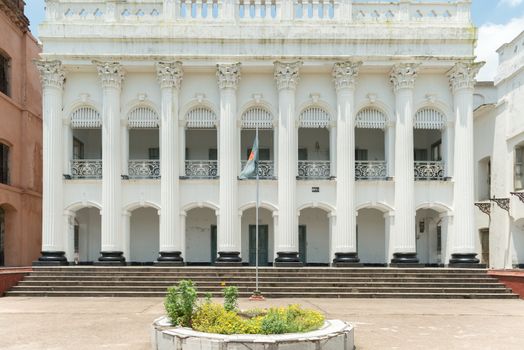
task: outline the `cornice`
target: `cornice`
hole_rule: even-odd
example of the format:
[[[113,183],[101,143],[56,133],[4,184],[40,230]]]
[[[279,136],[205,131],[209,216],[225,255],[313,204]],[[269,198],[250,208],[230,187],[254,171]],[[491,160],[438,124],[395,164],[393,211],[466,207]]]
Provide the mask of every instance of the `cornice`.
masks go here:
[[[24,33],[28,31],[29,24],[29,20],[24,14],[23,6],[21,9],[19,6],[19,0],[0,0],[0,12],[4,13],[20,30]]]

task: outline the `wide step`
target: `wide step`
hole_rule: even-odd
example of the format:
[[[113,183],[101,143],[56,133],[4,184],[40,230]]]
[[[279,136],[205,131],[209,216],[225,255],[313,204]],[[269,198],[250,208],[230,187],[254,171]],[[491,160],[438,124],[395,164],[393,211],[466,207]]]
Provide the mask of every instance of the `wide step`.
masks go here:
[[[267,298],[463,298],[494,298],[498,299],[519,298],[493,277],[487,275],[485,270],[432,268],[424,269],[366,268],[261,268],[259,272],[260,289]],[[255,270],[251,268],[183,267],[179,268],[135,267],[83,267],[38,267],[16,286],[6,293],[7,296],[41,296],[123,297],[164,297],[168,287],[176,284],[183,279],[191,279],[196,283],[199,295],[210,294],[214,297],[221,297],[224,286],[233,285],[238,287],[240,297],[249,297],[255,288]]]

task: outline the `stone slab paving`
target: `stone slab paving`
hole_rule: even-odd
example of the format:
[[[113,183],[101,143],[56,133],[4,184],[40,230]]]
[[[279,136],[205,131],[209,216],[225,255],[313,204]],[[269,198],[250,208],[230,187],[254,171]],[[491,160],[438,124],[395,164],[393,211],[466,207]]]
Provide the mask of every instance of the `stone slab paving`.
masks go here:
[[[468,300],[324,299],[277,299],[260,302],[240,301],[242,308],[283,305],[297,303],[324,311],[331,318],[338,318],[354,323],[357,349],[480,349],[507,350],[524,348],[524,300]],[[57,349],[91,350],[96,349],[118,349],[135,350],[150,349],[149,338],[151,321],[163,313],[162,299],[154,298],[25,298],[7,297],[0,299],[0,349],[18,350]]]

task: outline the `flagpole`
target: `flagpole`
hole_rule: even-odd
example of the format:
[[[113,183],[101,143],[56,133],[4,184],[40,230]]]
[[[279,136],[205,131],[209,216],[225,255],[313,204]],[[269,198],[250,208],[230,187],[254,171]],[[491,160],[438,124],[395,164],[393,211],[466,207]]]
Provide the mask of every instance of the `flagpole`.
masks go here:
[[[255,264],[256,270],[256,285],[255,294],[260,294],[259,287],[259,275],[258,271],[259,263],[259,218],[258,220],[259,214],[259,181],[258,162],[258,158],[259,154],[257,149],[257,156],[255,159],[256,184],[256,241],[256,266]],[[258,143],[258,124],[256,127],[256,139]]]

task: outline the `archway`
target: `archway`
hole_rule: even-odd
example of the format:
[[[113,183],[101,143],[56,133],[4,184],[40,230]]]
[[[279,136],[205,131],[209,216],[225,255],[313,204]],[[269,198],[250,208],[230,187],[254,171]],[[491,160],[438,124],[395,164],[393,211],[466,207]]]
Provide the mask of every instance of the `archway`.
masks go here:
[[[191,209],[186,212],[185,233],[186,246],[185,247],[185,260],[188,265],[209,265],[213,264],[217,256],[217,219],[215,210],[207,207],[197,207]]]
[[[512,236],[513,240],[512,265],[519,268],[524,268],[524,218],[517,220],[512,226],[511,224]]]
[[[259,266],[266,266],[271,265],[274,254],[274,222],[271,210],[261,207],[259,211]],[[241,244],[242,250],[241,254],[243,261],[249,263],[249,265],[254,266],[256,261],[255,254],[256,256],[256,212],[254,206],[243,211],[241,222]]]
[[[383,266],[387,264],[388,259],[386,251],[386,226],[383,212],[374,208],[363,208],[358,211],[357,222],[357,246],[360,262],[366,265],[372,265]]]
[[[416,211],[416,229],[415,227],[416,237],[417,254],[420,263],[430,266],[443,266],[445,259],[444,255],[446,238],[444,236],[442,220],[438,211],[431,209],[424,208]]]
[[[85,207],[76,211],[73,233],[73,247],[74,259],[80,264],[89,264],[97,260],[101,250],[101,219],[100,210],[95,207]]]
[[[0,206],[0,266],[5,266],[5,213],[4,209]]]
[[[141,207],[131,211],[129,236],[130,252],[128,259],[132,264],[152,264],[158,258],[159,240],[159,217],[157,208],[147,207]]]
[[[299,256],[304,265],[317,266],[328,266],[330,262],[330,253],[331,229],[330,220],[328,216],[329,212],[322,208],[315,208],[310,207],[300,210],[299,223]]]

